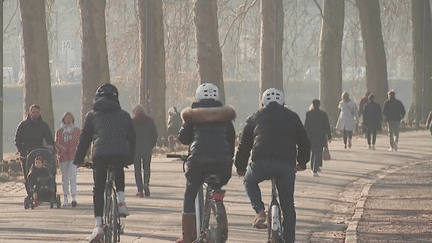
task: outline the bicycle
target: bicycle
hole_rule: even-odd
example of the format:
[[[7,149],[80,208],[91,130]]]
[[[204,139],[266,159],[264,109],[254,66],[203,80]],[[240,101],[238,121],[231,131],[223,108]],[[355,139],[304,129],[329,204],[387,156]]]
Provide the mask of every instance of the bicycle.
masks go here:
[[[204,181],[203,185],[200,189],[195,200],[196,216],[196,226],[198,234],[195,243],[223,243],[227,241],[228,235],[228,225],[225,207],[223,203],[223,199],[226,191],[214,187],[220,183],[220,177],[216,174],[207,173],[204,177]],[[186,162],[188,156],[173,154],[167,154],[167,158],[178,158],[182,160],[184,165]],[[206,188],[205,195],[204,193],[204,187]]]
[[[117,193],[114,187],[115,175],[115,166],[111,165],[107,169],[107,179],[105,187],[104,196],[104,204],[102,222],[104,226],[104,243],[120,242],[120,235],[124,233],[124,226],[121,222],[119,212],[117,196]],[[88,168],[92,168],[92,163],[86,162],[84,166]]]
[[[271,179],[272,187],[272,194],[271,192],[272,198],[271,202],[269,205],[269,210],[267,215],[268,243],[281,243],[285,242],[283,239],[283,216],[279,201],[278,200],[278,196],[277,192],[276,181],[278,179]]]

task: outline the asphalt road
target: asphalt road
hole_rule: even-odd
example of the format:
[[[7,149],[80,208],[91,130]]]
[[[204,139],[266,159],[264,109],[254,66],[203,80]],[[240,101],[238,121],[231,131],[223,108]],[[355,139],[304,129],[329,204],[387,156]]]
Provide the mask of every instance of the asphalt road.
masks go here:
[[[398,152],[388,152],[388,137],[384,134],[378,136],[376,151],[367,150],[366,141],[361,136],[354,138],[352,149],[344,149],[341,139],[334,140],[330,145],[332,160],[325,162],[319,177],[313,177],[309,170],[297,174],[295,200],[297,212],[296,242],[344,242],[348,232],[356,232],[358,225],[354,223],[353,216],[359,211],[356,207],[359,200],[365,196],[364,189],[370,187],[380,176],[405,165],[432,159],[431,138],[428,131],[401,133]],[[92,202],[92,190],[93,180],[91,170],[80,167],[78,177],[78,206],[74,208],[50,208],[49,203],[45,203],[34,209],[24,210],[23,201],[25,194],[23,182],[14,182],[0,183],[0,242],[87,242],[94,226]],[[150,184],[151,196],[147,198],[135,198],[136,191],[133,168],[126,169],[126,199],[131,215],[123,221],[125,225],[125,232],[120,242],[174,242],[181,233],[181,213],[185,183],[181,161],[155,156],[152,163],[152,172]],[[229,226],[229,242],[266,242],[266,231],[252,228],[251,223],[254,213],[245,194],[241,179],[235,173],[226,187],[227,193],[224,201],[227,210]],[[263,182],[262,186],[264,202],[270,202],[270,182]],[[61,175],[57,175],[58,193],[62,195],[61,182]]]

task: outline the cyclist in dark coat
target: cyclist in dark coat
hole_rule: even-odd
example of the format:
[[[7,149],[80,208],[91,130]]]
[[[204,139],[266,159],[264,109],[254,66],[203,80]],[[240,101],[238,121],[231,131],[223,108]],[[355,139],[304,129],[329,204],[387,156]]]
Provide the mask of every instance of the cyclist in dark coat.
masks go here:
[[[177,243],[190,243],[195,237],[195,209],[194,204],[196,195],[204,180],[204,173],[216,173],[220,175],[220,183],[219,188],[228,183],[231,176],[232,166],[232,159],[234,155],[235,143],[235,130],[232,121],[235,117],[235,113],[234,109],[228,106],[223,106],[219,99],[218,87],[210,83],[204,83],[197,88],[196,95],[197,102],[193,103],[191,108],[187,108],[181,112],[184,122],[180,130],[179,139],[181,143],[189,145],[189,155],[187,161],[186,177],[187,181],[184,199],[182,219],[182,239],[177,240]]]
[[[19,152],[21,165],[25,180],[27,176],[30,164],[27,164],[26,159],[27,156],[30,151],[35,148],[42,147],[45,138],[47,145],[53,148],[54,140],[48,125],[42,118],[40,114],[40,107],[37,105],[32,105],[29,109],[29,113],[26,120],[22,121],[19,125],[16,132],[15,139],[15,144]]]
[[[238,175],[244,175],[244,179],[243,183],[247,194],[256,213],[252,226],[257,228],[261,228],[265,226],[266,216],[264,205],[262,201],[260,188],[258,184],[262,181],[277,178],[277,186],[283,215],[284,237],[285,242],[294,242],[296,217],[294,205],[294,184],[296,171],[306,170],[306,163],[310,160],[310,150],[311,146],[304,127],[298,115],[294,112],[284,107],[285,99],[284,94],[279,90],[272,88],[267,90],[263,93],[262,100],[264,107],[259,110],[247,118],[239,146],[236,154],[235,163]],[[249,157],[252,151],[251,158],[252,162],[248,164]]]
[[[118,97],[118,90],[114,85],[108,84],[104,84],[98,88],[93,103],[93,109],[87,113],[84,123],[80,139],[73,163],[78,166],[82,166],[88,149],[93,142],[92,151],[94,186],[94,193],[93,197],[94,203],[95,227],[92,234],[90,242],[102,239],[104,234],[102,220],[104,201],[104,190],[106,182],[107,169],[109,165],[115,165],[115,179],[116,189],[118,193],[119,211],[120,216],[125,217],[129,215],[125,202],[125,183],[124,166],[133,164],[133,159],[136,139],[131,117],[127,112],[121,109]]]

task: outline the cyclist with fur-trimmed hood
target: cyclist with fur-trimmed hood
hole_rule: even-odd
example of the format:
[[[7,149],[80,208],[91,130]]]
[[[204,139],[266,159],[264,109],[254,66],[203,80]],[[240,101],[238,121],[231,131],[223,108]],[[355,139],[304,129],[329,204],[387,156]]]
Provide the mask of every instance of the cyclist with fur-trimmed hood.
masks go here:
[[[239,146],[236,154],[235,165],[240,176],[244,175],[244,179],[243,183],[248,197],[256,214],[252,226],[258,228],[265,228],[266,216],[264,205],[262,201],[260,188],[258,184],[265,180],[276,178],[276,183],[279,195],[280,202],[283,214],[284,238],[285,242],[295,242],[295,229],[296,217],[294,203],[294,186],[296,171],[301,171],[306,169],[306,165],[310,158],[310,151],[311,145],[302,122],[297,114],[284,106],[285,102],[285,96],[279,89],[271,88],[265,91],[262,96],[262,108],[247,118]],[[249,157],[251,157],[251,161],[248,166]]]
[[[177,243],[190,243],[196,238],[195,215],[195,198],[199,189],[203,183],[205,173],[216,173],[220,175],[220,183],[219,188],[227,184],[231,176],[232,166],[235,147],[235,130],[232,121],[236,116],[234,109],[229,106],[224,106],[219,100],[219,92],[216,85],[209,83],[203,83],[196,89],[196,100],[191,107],[183,110],[181,115],[184,122],[180,130],[179,137],[180,142],[186,145],[190,145],[186,171],[185,175],[187,180],[183,206],[182,221],[182,238],[177,241]]]

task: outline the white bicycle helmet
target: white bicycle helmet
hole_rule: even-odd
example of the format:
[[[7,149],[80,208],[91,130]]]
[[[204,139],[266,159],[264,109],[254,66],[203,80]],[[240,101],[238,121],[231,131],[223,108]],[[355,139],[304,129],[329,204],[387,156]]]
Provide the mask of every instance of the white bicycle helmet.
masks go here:
[[[204,99],[210,99],[219,100],[219,91],[217,86],[211,83],[204,83],[199,86],[198,87],[196,91],[196,100],[198,101]]]
[[[284,105],[285,103],[285,97],[282,91],[279,90],[275,88],[269,88],[263,93],[262,98],[262,102],[264,106],[266,106],[271,102],[276,102],[281,105]]]

